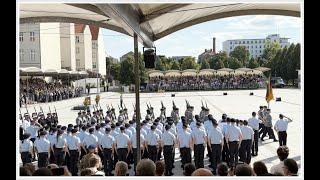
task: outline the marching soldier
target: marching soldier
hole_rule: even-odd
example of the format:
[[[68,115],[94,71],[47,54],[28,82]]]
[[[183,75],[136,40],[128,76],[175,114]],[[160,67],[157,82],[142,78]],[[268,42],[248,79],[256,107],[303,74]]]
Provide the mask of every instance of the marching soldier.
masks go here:
[[[111,111],[111,118],[113,123],[115,123],[116,119],[117,120],[115,112],[115,110],[112,106]]]
[[[187,127],[189,127],[185,124],[183,124],[183,129],[184,131],[182,133],[178,134],[178,145],[180,149],[181,159],[181,168],[184,168],[184,165],[187,163],[191,163],[191,152],[193,144],[192,143],[192,138],[191,134],[187,131]]]
[[[123,110],[119,110],[118,122],[122,124],[123,123],[125,119],[123,115]]]
[[[115,145],[115,139],[111,134],[111,128],[106,128],[105,132],[107,133],[100,139],[99,143],[99,147],[100,149],[103,153],[103,159],[104,169],[105,175],[108,175],[109,176],[113,174],[111,172],[113,168],[112,159],[112,157],[114,153]]]
[[[82,113],[81,119],[82,117],[82,123],[85,124],[88,122],[87,115],[86,117],[86,113],[84,110]]]
[[[159,118],[160,116],[160,122],[163,123],[165,122],[166,118],[165,111],[166,109],[162,107],[160,110],[161,111],[160,114]]]
[[[203,105],[201,108],[200,114],[199,112],[200,119],[203,123],[204,120],[205,114],[205,108]]]
[[[264,122],[265,130],[262,135],[261,137],[261,141],[265,141],[263,139],[266,135],[268,132],[269,139],[273,138],[274,142],[277,142],[278,141],[275,136],[272,128],[272,119],[271,114],[270,116],[271,110],[269,109],[267,109],[264,119]]]
[[[231,121],[231,126],[229,126],[227,131],[226,134],[226,141],[227,141],[230,153],[230,163],[232,167],[235,167],[238,163],[238,156],[240,143],[242,139],[242,135],[241,131],[239,127],[235,126],[235,122],[236,122],[234,118],[232,118]]]
[[[291,120],[290,118],[283,116],[285,115],[280,114],[279,117],[280,119],[276,121],[275,125],[274,126],[275,131],[278,133],[279,143],[280,146],[286,146],[287,138],[287,132],[286,132],[288,127],[288,123],[292,122],[292,118]],[[286,118],[286,120],[282,118],[286,117],[284,118]]]
[[[81,112],[78,112],[78,117],[76,119],[76,124],[79,125],[83,123]]]
[[[26,163],[30,163],[32,162],[33,150],[33,143],[29,140],[30,136],[30,134],[26,133],[24,135],[23,133],[23,138],[20,142],[20,148],[21,158],[23,163],[23,167]]]
[[[97,146],[98,142],[98,140],[97,136],[94,135],[94,128],[90,128],[89,131],[89,135],[86,135],[83,140],[82,145],[85,150],[85,153],[87,153],[88,147],[91,145]]]
[[[213,127],[211,131],[209,132],[208,133],[208,148],[210,149],[211,153],[210,155],[212,159],[211,162],[211,166],[213,170],[212,172],[215,176],[217,166],[221,161],[221,153],[223,148],[224,142],[224,138],[223,134],[221,130],[218,126],[218,124],[215,119],[212,122]]]
[[[97,115],[96,111],[93,111],[93,115],[90,119],[90,123],[92,124],[93,123],[97,123],[98,121]]]
[[[167,176],[171,176],[174,174],[172,173],[173,165],[174,161],[172,161],[173,157],[172,158],[175,146],[176,140],[176,139],[175,135],[170,132],[170,130],[171,126],[167,124],[165,127],[165,131],[162,135],[161,140],[161,145],[163,149],[164,158],[165,164],[165,175]]]
[[[38,168],[45,167],[48,165],[49,157],[50,146],[50,142],[46,139],[46,133],[47,132],[43,131],[41,132],[40,133],[40,138],[35,140],[34,144],[36,152],[37,152],[38,156]]]
[[[124,108],[123,111],[123,115],[126,123],[129,119],[127,109],[128,108]]]
[[[111,123],[112,119],[111,112],[109,109],[107,112],[107,114],[104,120],[106,121],[110,121]]]
[[[156,132],[156,126],[152,125],[151,127],[151,131],[148,134],[145,141],[146,146],[146,150],[147,150],[149,154],[149,158],[153,161],[156,162],[157,158],[157,153],[158,153],[160,137],[159,136]]]
[[[248,125],[248,121],[244,120],[243,122],[243,126],[240,126],[240,128],[242,135],[243,138],[242,139],[240,148],[239,153],[240,159],[244,162],[248,164],[250,164],[251,160],[251,152],[252,142],[254,138],[254,133],[251,127],[249,126]]]
[[[72,135],[69,140],[68,145],[68,147],[70,155],[70,172],[71,172],[73,176],[77,176],[78,172],[78,168],[79,158],[81,152],[81,148],[80,139],[77,135],[78,130],[76,129],[72,129],[71,131]]]
[[[134,131],[133,134],[130,139],[131,143],[130,150],[133,154],[134,170],[135,171],[136,171],[137,161],[137,144],[136,131]],[[140,142],[141,158],[144,153],[145,147],[145,137],[141,132],[140,137]],[[142,127],[141,128],[142,130]]]
[[[69,154],[67,147],[67,142],[65,137],[63,137],[63,130],[58,130],[57,136],[53,144],[54,150],[53,149],[55,158],[56,161],[55,164],[59,165],[57,166],[62,166],[64,162],[66,155],[67,152]]]
[[[117,132],[115,128],[117,127],[113,124],[111,124],[111,133],[110,133],[112,137],[116,138],[119,134],[119,132]],[[115,151],[113,161],[112,165],[113,163],[113,170],[115,168],[115,164],[118,162],[118,158],[116,146],[114,150]]]
[[[192,131],[191,133],[194,150],[194,157],[195,165],[197,169],[200,168],[204,168],[204,158],[205,144],[207,144],[207,137],[206,132],[201,129],[200,130],[201,124],[202,123],[198,122],[196,124],[197,128]]]
[[[226,134],[231,124],[231,120],[228,116],[226,119],[226,123],[222,128],[222,132],[224,137],[224,141],[223,145],[224,143],[222,154],[222,161],[226,162],[228,165],[229,167],[230,165],[230,152],[226,137]]]
[[[172,118],[175,124],[177,124],[179,120],[179,116],[180,118],[179,113],[179,108],[176,107],[174,110],[174,114],[173,114]]]
[[[248,121],[248,125],[252,128],[254,132],[254,136],[252,144],[252,156],[257,156],[258,154],[258,147],[259,131],[259,119],[256,118],[256,112],[252,112],[252,119],[251,117]]]
[[[120,129],[121,132],[115,138],[117,152],[118,158],[119,161],[123,161],[126,162],[128,154],[130,147],[130,140],[129,136],[125,134],[125,129],[122,125]]]

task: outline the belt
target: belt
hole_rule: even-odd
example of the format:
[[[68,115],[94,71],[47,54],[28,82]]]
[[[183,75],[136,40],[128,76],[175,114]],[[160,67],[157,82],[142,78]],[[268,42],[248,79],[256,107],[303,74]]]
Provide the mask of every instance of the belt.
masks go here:
[[[204,145],[204,143],[199,143],[201,144],[195,144],[196,146],[199,145]]]
[[[116,148],[119,149],[127,149],[127,147],[123,147],[125,148]]]
[[[37,154],[48,154],[48,152],[40,152]]]
[[[147,146],[156,147],[156,145],[155,145],[149,145]]]
[[[62,150],[64,148],[54,148],[57,150]]]
[[[105,150],[111,150],[113,148],[102,148]],[[120,149],[120,148],[119,147],[119,149]]]
[[[71,149],[68,151],[79,151],[76,149]]]
[[[241,141],[251,140],[253,139],[244,139]]]
[[[285,131],[278,131],[281,132],[287,132]]]
[[[163,146],[170,147],[168,146],[173,146],[173,144],[171,145],[165,145]]]

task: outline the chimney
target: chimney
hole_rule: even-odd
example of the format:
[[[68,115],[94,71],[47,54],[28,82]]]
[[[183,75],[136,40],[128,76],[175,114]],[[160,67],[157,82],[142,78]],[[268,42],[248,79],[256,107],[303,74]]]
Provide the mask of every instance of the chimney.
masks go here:
[[[212,50],[213,54],[216,54],[216,50],[215,43],[216,38],[214,36],[213,39],[213,49]]]

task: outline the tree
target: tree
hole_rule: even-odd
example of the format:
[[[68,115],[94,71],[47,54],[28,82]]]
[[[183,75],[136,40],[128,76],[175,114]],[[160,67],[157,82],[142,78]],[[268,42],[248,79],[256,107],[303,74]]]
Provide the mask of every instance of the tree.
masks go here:
[[[230,57],[234,57],[235,58],[239,61],[244,65],[246,65],[248,63],[249,57],[249,52],[246,48],[245,46],[238,46],[236,47],[235,47],[233,51],[230,52]]]
[[[111,81],[114,79],[115,80],[120,80],[120,63],[114,63],[110,65],[110,74],[112,78],[108,80]]]
[[[135,83],[134,64],[134,58],[133,54],[129,54],[120,64],[120,77],[119,79],[122,84],[128,85],[133,84]],[[141,84],[143,81],[144,83],[147,78],[146,72],[143,60],[143,58],[140,52],[139,52],[138,56],[139,62],[139,75]]]
[[[248,67],[252,69],[259,67],[259,64],[257,60],[255,60],[252,58],[249,62],[249,63]]]
[[[216,68],[219,67],[227,67],[226,64],[227,64],[226,61],[227,57],[228,57],[226,52],[222,51],[219,52],[212,57],[209,61],[210,68],[214,69],[218,69]],[[219,69],[221,68],[218,68]]]
[[[165,71],[166,69],[164,64],[160,58],[157,58],[155,62],[155,70]]]
[[[272,42],[269,40],[267,40],[265,44],[265,48],[266,47],[263,52],[262,56],[261,56],[264,61],[268,61],[267,62],[272,60],[275,56],[278,51],[281,50],[281,47],[279,43],[277,42]]]
[[[201,68],[199,69],[209,69],[210,67],[210,66],[207,60],[205,59],[204,59],[201,64]]]
[[[237,69],[238,68],[243,67],[243,66],[242,62],[233,57],[229,57],[227,60],[229,65],[229,68],[233,69]]]
[[[181,70],[190,69],[197,69],[197,64],[194,57],[187,57],[183,59],[181,66]]]
[[[172,64],[171,69],[174,70],[180,70],[180,66],[178,62],[177,61],[173,61]]]

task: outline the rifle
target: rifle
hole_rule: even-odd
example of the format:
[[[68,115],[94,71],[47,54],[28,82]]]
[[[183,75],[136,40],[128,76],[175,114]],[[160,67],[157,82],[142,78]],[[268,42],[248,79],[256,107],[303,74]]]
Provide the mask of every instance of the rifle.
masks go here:
[[[174,108],[176,107],[174,101],[172,101],[173,105],[173,109]]]
[[[189,106],[187,100],[185,98],[186,106],[187,110]]]
[[[34,107],[35,113],[37,113],[35,106]]]
[[[135,105],[132,103],[134,109],[135,111]]]
[[[43,114],[44,114],[42,107],[40,105],[40,109]]]
[[[57,117],[58,117],[57,110],[56,112],[56,107],[54,105],[55,112]]]
[[[148,110],[150,109],[148,103],[146,102]]]
[[[119,112],[121,109],[119,105],[118,103]]]
[[[151,103],[149,101],[150,108],[152,108]]]
[[[201,99],[202,107],[204,107],[203,102]]]
[[[51,109],[49,105],[49,111],[51,114]]]
[[[26,110],[29,115],[30,115],[28,111],[28,109],[26,105]]]
[[[207,103],[206,101],[206,108],[208,108]]]
[[[110,108],[108,104],[107,107],[108,111],[110,111]]]

